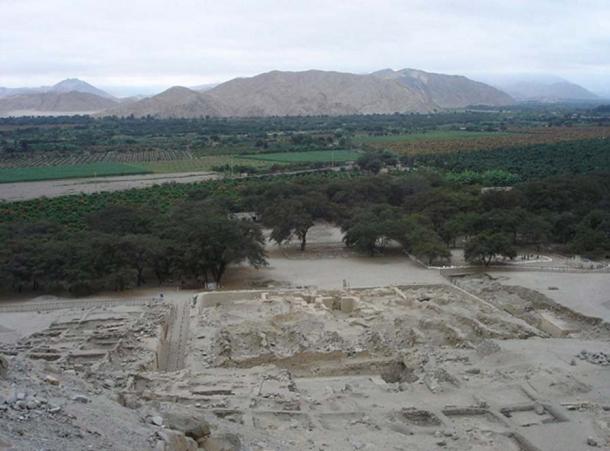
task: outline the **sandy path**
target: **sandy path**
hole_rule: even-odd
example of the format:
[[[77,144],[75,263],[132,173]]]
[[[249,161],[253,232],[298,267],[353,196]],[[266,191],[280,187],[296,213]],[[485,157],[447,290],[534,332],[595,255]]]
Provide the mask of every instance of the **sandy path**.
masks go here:
[[[168,343],[167,362],[161,364],[161,369],[167,371],[177,371],[185,367],[186,350],[189,336],[190,319],[189,302],[186,300],[178,300],[173,302],[172,322],[170,326]]]

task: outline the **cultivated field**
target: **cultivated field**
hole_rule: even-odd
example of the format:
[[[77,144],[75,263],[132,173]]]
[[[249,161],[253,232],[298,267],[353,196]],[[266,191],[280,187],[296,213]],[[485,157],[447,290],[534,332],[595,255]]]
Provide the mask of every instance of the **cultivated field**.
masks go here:
[[[473,139],[482,137],[499,136],[506,136],[512,134],[508,132],[476,132],[460,130],[434,130],[427,132],[417,132],[405,134],[387,135],[357,135],[354,139],[355,142],[360,143],[372,144],[391,143],[414,142],[425,140],[440,140]]]
[[[254,160],[284,163],[304,163],[327,162],[341,162],[354,161],[360,156],[360,152],[349,150],[335,150],[333,151],[327,150],[325,151],[314,151],[292,152],[264,153],[252,155],[245,155],[239,156],[240,160]]]
[[[416,155],[447,152],[517,147],[521,147],[531,145],[583,140],[599,138],[606,138],[610,136],[610,127],[549,127],[543,128],[517,129],[508,133],[498,132],[481,133],[473,132],[434,132],[419,134],[362,137],[358,139],[362,144],[372,148],[381,148],[390,150],[403,155]]]
[[[245,166],[262,169],[270,167],[271,163],[265,161],[252,159],[245,160],[241,158],[228,155],[220,155],[218,156],[207,156],[190,159],[169,160],[161,161],[154,161],[139,163],[137,166],[155,173],[170,173],[200,171],[211,171],[218,167],[229,166]]]
[[[61,179],[92,177],[113,176],[118,176],[150,173],[152,171],[142,167],[110,162],[71,165],[36,167],[0,168],[0,183],[31,181]]]

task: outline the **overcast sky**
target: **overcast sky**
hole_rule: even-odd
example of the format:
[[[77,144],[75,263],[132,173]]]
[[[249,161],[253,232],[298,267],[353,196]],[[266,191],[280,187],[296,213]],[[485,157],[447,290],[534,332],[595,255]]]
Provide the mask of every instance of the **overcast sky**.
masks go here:
[[[0,86],[16,87],[52,84],[67,77],[78,77],[118,94],[149,92],[174,85],[195,85],[222,81],[238,76],[248,76],[275,69],[288,70],[322,69],[363,73],[388,67],[396,69],[407,67],[475,76],[492,73],[547,73],[562,76],[598,91],[610,92],[610,0],[276,0],[218,0],[0,0]]]

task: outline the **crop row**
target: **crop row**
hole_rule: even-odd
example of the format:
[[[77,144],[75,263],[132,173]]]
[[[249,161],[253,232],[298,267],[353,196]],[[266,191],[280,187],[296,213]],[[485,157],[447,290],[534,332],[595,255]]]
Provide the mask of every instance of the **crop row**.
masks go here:
[[[548,144],[569,141],[578,141],[590,139],[610,137],[610,128],[606,127],[548,127],[542,128],[529,129],[525,132],[513,133],[484,134],[472,133],[470,137],[460,137],[456,135],[444,139],[433,135],[427,139],[425,135],[419,135],[418,139],[400,139],[402,135],[393,140],[389,139],[378,141],[371,141],[364,143],[367,147],[388,149],[403,155],[414,155],[431,154],[461,151],[494,149],[499,148],[521,147],[540,144]]]
[[[5,153],[0,153],[0,168],[39,167],[47,167],[88,164],[101,162],[132,163],[165,161],[182,160],[187,160],[195,158],[190,151],[166,150],[146,150],[144,151],[132,151],[122,152],[118,151],[98,152],[85,151],[80,153],[40,152],[17,155]]]

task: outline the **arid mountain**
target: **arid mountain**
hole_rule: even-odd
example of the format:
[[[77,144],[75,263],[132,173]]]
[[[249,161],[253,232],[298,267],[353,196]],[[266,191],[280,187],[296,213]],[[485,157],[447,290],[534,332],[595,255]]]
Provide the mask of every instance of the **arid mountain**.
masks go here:
[[[133,102],[126,102],[105,111],[101,115],[106,115],[127,116],[132,115],[139,117],[150,115],[163,118],[172,117],[180,117],[191,118],[205,116],[228,116],[224,108],[213,99],[205,95],[184,87],[177,86],[169,89],[155,96],[145,98],[141,100]]]
[[[110,99],[93,94],[73,91],[63,93],[61,92],[51,92],[28,94],[14,95],[6,97],[0,99],[0,112],[3,116],[18,115],[30,115],[66,113],[87,113],[98,112],[112,107],[118,103],[114,100]]]
[[[373,76],[312,70],[304,72],[285,72],[275,71],[248,78],[235,79],[220,85],[205,93],[227,107],[231,115],[238,116],[331,115],[406,112],[429,112],[438,107],[430,103],[421,92],[402,86],[394,80],[383,80]]]
[[[557,102],[564,101],[593,101],[599,99],[596,95],[581,86],[574,83],[563,80],[551,83],[546,83],[534,81],[519,81],[501,86],[501,88],[510,94],[516,99],[524,101]]]
[[[106,114],[169,117],[226,116],[275,116],[365,114],[407,112],[432,112],[437,110],[481,104],[490,105],[504,105],[514,102],[508,95],[487,85],[458,76],[449,76],[406,69],[402,71],[389,70],[363,75],[313,70],[301,72],[290,72],[274,71],[247,78],[238,78],[221,84],[204,92],[199,92],[184,88],[175,87],[160,94],[134,103],[120,106],[106,112]]]
[[[513,103],[513,99],[505,93],[493,87],[480,82],[474,81],[462,76],[431,73],[413,69],[405,69],[397,71],[386,69],[372,74],[380,78],[395,80],[412,90],[422,92],[428,97],[429,101],[442,108],[462,108],[471,105],[482,105],[499,106]]]

